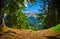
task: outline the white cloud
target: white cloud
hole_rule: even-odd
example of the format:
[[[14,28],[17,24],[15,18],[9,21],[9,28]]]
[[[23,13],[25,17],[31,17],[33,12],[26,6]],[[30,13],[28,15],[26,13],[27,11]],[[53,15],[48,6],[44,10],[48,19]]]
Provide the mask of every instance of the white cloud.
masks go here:
[[[24,1],[24,2],[25,7],[29,7],[28,6],[27,4],[29,3],[25,0]]]

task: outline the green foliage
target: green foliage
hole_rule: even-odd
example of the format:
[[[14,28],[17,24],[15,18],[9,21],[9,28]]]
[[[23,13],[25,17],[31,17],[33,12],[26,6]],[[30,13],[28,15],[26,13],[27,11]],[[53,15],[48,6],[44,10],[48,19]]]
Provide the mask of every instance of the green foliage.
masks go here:
[[[26,16],[22,11],[25,7],[24,4],[24,0],[5,0],[4,3],[5,1],[4,11],[7,15],[6,22],[5,22],[7,26],[16,28],[21,29],[21,28],[25,29],[29,28],[29,24]],[[26,1],[33,3],[35,1],[29,0]]]
[[[49,28],[57,32],[60,32],[60,24],[56,25],[55,27]]]
[[[58,24],[59,22],[60,24],[60,20],[59,16],[60,14],[58,14],[58,10],[57,7],[54,6],[56,6],[55,1],[56,0],[51,0],[49,3],[48,9],[46,15],[47,15],[46,20],[46,28],[50,28]],[[58,4],[57,3],[57,5],[58,5]]]
[[[45,12],[45,14],[43,13],[40,14],[39,13],[37,18],[41,21],[42,21],[42,29],[44,29],[48,26],[46,26],[47,21],[46,23],[47,19],[46,18],[47,16]]]
[[[44,29],[48,27],[49,26],[45,26],[47,25],[47,21],[46,17],[48,16],[44,15],[42,21],[43,30]]]
[[[28,27],[29,25],[26,15],[20,11],[19,11],[14,14],[16,15],[11,16],[7,15],[7,19],[6,24],[7,26],[16,28],[21,29],[21,28],[26,29],[30,27]],[[9,17],[10,17],[10,18],[9,19]]]
[[[41,14],[37,14],[37,19],[41,20],[41,22],[43,18],[42,13]]]

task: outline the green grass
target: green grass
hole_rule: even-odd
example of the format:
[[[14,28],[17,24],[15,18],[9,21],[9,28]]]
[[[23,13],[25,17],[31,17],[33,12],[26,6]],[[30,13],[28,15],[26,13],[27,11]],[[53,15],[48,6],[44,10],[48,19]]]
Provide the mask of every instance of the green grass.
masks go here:
[[[60,32],[60,24],[56,25],[55,27],[49,28],[57,32]]]

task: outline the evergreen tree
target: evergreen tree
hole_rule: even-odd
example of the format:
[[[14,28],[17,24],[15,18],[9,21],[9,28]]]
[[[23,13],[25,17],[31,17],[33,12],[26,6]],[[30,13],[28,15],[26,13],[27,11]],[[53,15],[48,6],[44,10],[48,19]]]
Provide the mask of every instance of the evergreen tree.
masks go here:
[[[4,20],[3,19],[4,19],[4,13],[10,14],[9,15],[15,15],[15,12],[18,11],[19,8],[21,4],[21,8],[23,8],[24,7],[24,0],[0,0],[0,31],[2,31],[2,28],[1,27],[3,27],[4,26]],[[33,0],[25,0],[30,3],[30,2],[33,2],[34,3]],[[34,1],[35,1],[35,0]],[[9,17],[10,18],[10,17]],[[12,19],[13,19],[13,18]]]

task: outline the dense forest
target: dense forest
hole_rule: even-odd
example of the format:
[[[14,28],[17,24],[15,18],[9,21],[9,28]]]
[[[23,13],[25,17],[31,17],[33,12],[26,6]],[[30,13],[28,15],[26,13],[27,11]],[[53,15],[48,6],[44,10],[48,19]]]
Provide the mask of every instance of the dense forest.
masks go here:
[[[33,32],[34,33],[35,31],[42,30],[41,32],[44,32],[45,29],[47,29],[46,34],[47,34],[49,28],[50,30],[56,31],[56,32],[60,32],[60,1],[59,0],[42,0],[43,1],[43,9],[41,10],[39,9],[39,11],[45,11],[42,13],[39,12],[39,14],[37,14],[37,19],[35,19],[34,17],[31,18],[32,17],[28,18],[28,16],[26,16],[25,12],[23,12],[26,7],[25,4],[27,2],[29,4],[29,3],[32,3],[33,6],[35,4],[36,0],[0,0],[0,32],[2,32],[2,33],[0,33],[1,34],[4,32],[4,27],[8,27],[10,29],[11,27],[12,29],[19,29],[17,30],[18,31],[18,30],[22,30],[23,31],[24,28],[26,32],[26,30],[33,30],[31,32]],[[45,4],[48,3],[48,6],[46,6]],[[41,25],[38,25],[38,23],[40,23],[41,22]],[[4,15],[6,14],[6,19]],[[32,19],[31,21],[30,19]],[[37,23],[37,21],[39,22]],[[51,33],[49,35],[51,34],[52,35]],[[25,2],[25,1],[27,1]],[[32,15],[34,15],[32,14]],[[37,19],[39,19],[37,20]],[[59,35],[60,36],[60,34]],[[34,39],[32,38],[32,39]],[[39,21],[38,20],[39,20]],[[6,28],[7,29],[7,28]],[[9,32],[10,32],[10,31]],[[30,32],[30,31],[29,31]],[[14,32],[15,33],[15,32]],[[36,32],[37,33],[37,32]],[[38,37],[39,37],[39,36]]]
[[[30,26],[28,20],[26,19],[28,19],[26,15],[24,14],[22,10],[25,8],[24,1],[25,0],[1,0],[0,3],[1,1],[0,8],[0,30],[5,26],[17,28],[22,29],[20,28],[28,29],[32,27]],[[47,10],[43,13],[37,15],[41,17],[38,17],[38,19],[42,21],[42,28],[44,29],[52,27],[60,23],[60,17],[59,19],[60,16],[59,11],[60,9],[59,8],[60,4],[59,6],[59,1],[55,0],[50,0],[52,1],[47,0],[43,0],[43,4],[44,3],[48,2],[48,8],[47,6],[46,8],[44,4],[44,8],[42,11],[46,9]],[[27,0],[28,4],[29,3],[35,4],[34,3],[36,0],[31,1],[33,0]],[[8,14],[7,15],[6,21],[4,21],[4,14]]]

